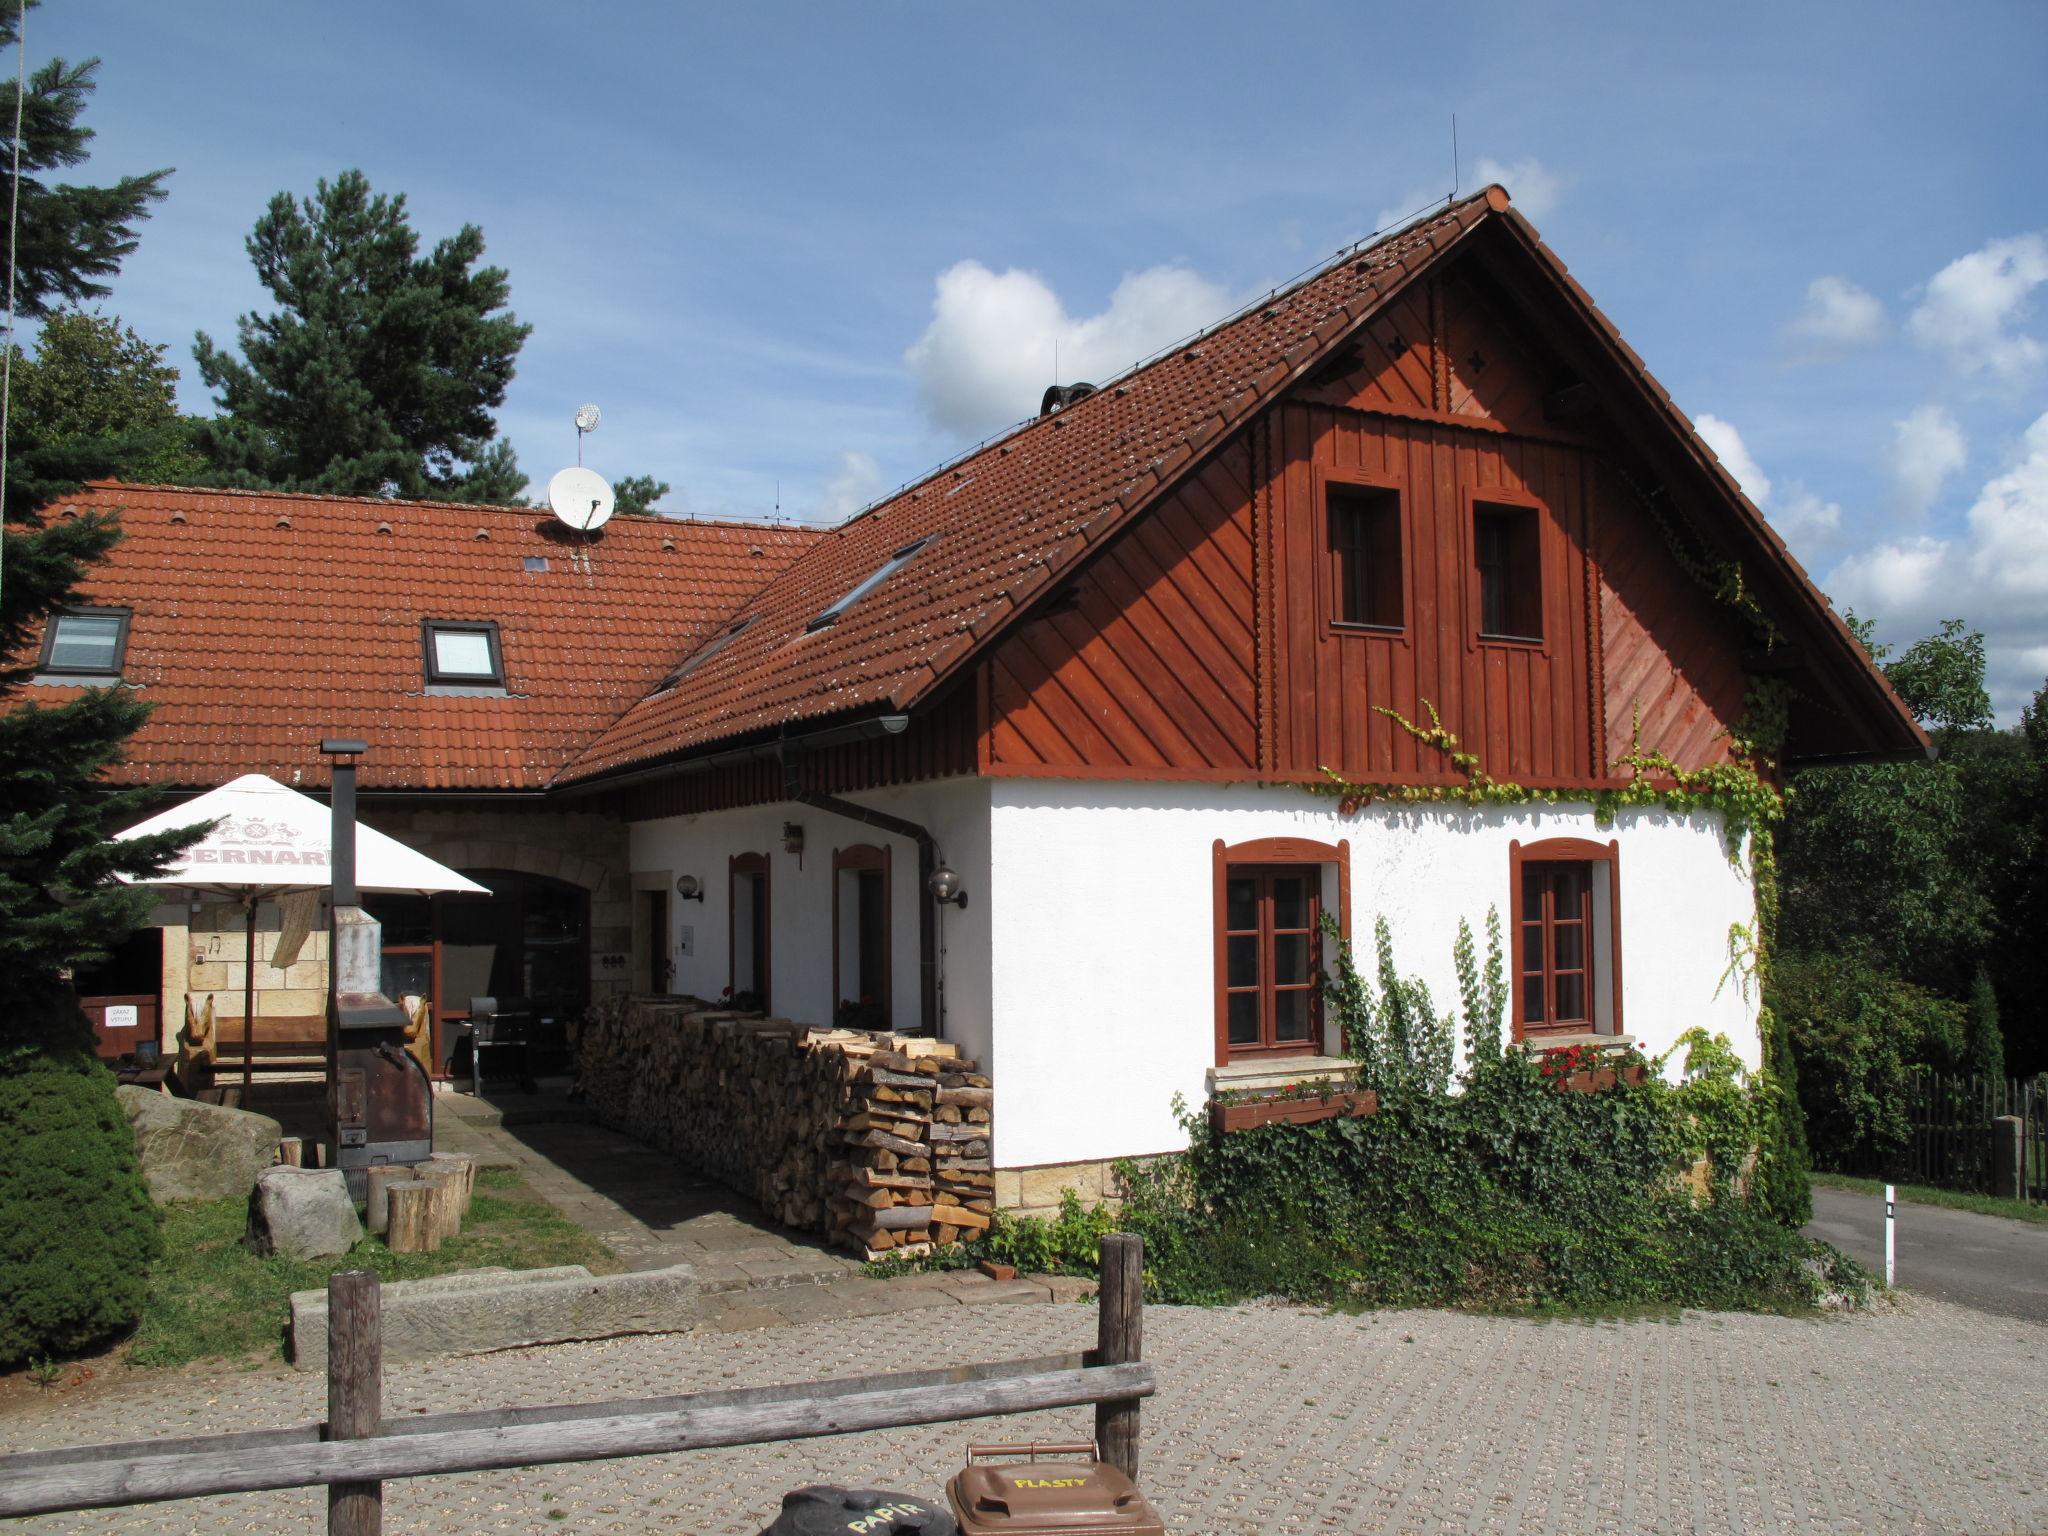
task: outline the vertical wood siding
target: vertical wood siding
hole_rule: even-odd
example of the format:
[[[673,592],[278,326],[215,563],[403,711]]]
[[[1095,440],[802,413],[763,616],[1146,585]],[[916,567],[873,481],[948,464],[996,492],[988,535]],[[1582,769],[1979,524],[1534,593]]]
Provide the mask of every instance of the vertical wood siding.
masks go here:
[[[1000,644],[988,662],[990,710],[987,762],[992,769],[1082,768],[1096,770],[1253,769],[1257,761],[1254,694],[1252,517],[1249,450],[1241,436],[1168,500],[1125,533],[1079,576],[1066,611],[1029,621]]]

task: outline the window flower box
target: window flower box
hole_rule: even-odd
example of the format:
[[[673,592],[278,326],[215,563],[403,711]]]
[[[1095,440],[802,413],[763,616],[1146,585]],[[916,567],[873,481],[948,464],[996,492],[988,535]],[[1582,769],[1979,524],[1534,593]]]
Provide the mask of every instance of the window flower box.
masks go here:
[[[1543,1050],[1538,1061],[1538,1072],[1560,1092],[1594,1093],[1611,1089],[1621,1083],[1639,1087],[1648,1077],[1649,1065],[1640,1052],[1629,1046],[1615,1048],[1580,1044]]]
[[[1269,1124],[1303,1124],[1343,1117],[1371,1115],[1377,1111],[1377,1095],[1373,1090],[1333,1089],[1327,1092],[1311,1095],[1285,1093],[1234,1100],[1219,1096],[1209,1104],[1210,1127],[1216,1135]]]

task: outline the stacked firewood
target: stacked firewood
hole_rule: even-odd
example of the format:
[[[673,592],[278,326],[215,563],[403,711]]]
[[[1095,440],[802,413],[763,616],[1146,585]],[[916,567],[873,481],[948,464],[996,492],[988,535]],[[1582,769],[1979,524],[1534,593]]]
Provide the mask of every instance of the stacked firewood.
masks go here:
[[[903,1040],[867,1053],[851,1084],[852,1112],[842,1121],[843,1168],[835,1169],[830,1228],[836,1238],[868,1256],[973,1238],[988,1227],[994,1210],[989,1135],[992,1092],[977,1063],[959,1058],[954,1046],[922,1040]]]
[[[705,1009],[701,1002],[612,1000],[593,1010],[578,1033],[578,1070],[582,1087],[601,1121],[678,1157],[759,1203],[771,1217],[795,1229],[822,1232],[867,1256],[974,1237],[988,1226],[993,1212],[990,1079],[948,1043],[884,1033],[822,1028]]]

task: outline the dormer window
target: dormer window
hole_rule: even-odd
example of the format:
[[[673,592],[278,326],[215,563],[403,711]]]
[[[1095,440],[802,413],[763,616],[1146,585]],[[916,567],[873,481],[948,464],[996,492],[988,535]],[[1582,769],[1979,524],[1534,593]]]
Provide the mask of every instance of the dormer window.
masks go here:
[[[669,674],[656,689],[656,693],[668,691],[716,655],[754,623],[754,616],[749,616],[738,620],[688,657]]]
[[[117,679],[121,676],[131,612],[127,609],[79,607],[53,615],[47,625],[39,668],[40,673],[67,677]]]
[[[937,535],[929,535],[896,550],[884,564],[861,581],[805,625],[806,632],[814,632],[835,624],[846,610],[897,572],[935,539]]]
[[[504,686],[504,676],[497,624],[487,621],[429,620],[423,622],[424,673],[427,685]]]

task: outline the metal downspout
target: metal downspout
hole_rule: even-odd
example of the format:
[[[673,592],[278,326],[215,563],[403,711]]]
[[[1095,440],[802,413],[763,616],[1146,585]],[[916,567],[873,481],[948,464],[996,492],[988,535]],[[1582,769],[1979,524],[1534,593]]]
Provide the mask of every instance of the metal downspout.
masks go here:
[[[941,1037],[938,1003],[937,905],[928,885],[939,861],[936,839],[923,825],[830,794],[802,788],[802,749],[778,749],[783,771],[784,799],[878,828],[914,842],[918,850],[917,896],[919,920],[919,999],[922,1032],[936,1039]]]

